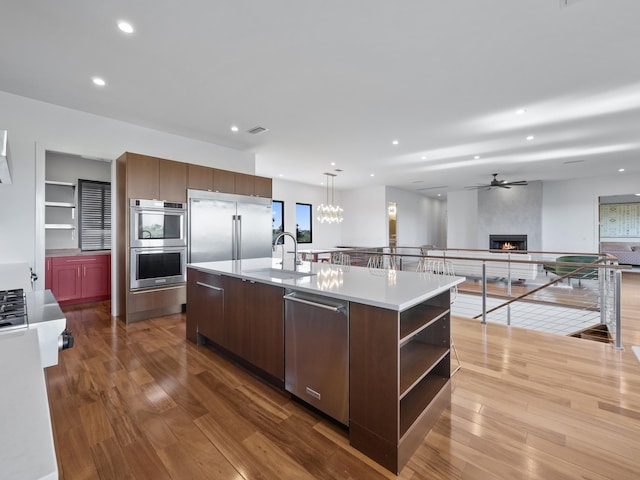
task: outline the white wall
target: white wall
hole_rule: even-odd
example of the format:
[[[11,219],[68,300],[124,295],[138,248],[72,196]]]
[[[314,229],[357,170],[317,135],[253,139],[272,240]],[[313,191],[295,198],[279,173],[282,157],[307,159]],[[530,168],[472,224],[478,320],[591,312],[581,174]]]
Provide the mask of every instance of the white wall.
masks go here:
[[[114,160],[124,152],[128,151],[253,174],[255,170],[255,159],[253,154],[169,134],[98,116],[0,92],[0,128],[8,129],[8,141],[13,184],[0,186],[0,263],[27,262],[40,276],[36,288],[44,288],[44,207],[39,205],[43,201],[44,183],[44,164],[45,150],[82,155]]]
[[[444,229],[445,204],[443,201],[427,197],[403,190],[391,187],[386,187],[386,202],[393,202],[397,204],[397,246],[444,245]],[[385,241],[384,245],[389,244]]]
[[[326,189],[320,186],[316,186],[277,179],[273,179],[273,191],[272,196],[273,200],[279,200],[284,202],[284,224],[285,231],[295,234],[296,228],[295,207],[296,203],[306,203],[312,205],[312,243],[299,244],[299,249],[318,249],[331,248],[341,244],[342,232],[342,224],[332,224],[320,223],[316,218],[316,207],[322,203],[326,203]],[[340,204],[340,193],[336,191],[334,196],[336,203]],[[291,240],[284,239],[287,243]]]
[[[356,190],[340,192],[340,198],[344,205],[344,221],[342,225],[342,245],[348,246],[377,247],[388,245],[388,232],[386,186],[374,186]]]
[[[477,190],[465,190],[447,193],[447,248],[478,248],[477,242],[478,220],[478,199]]]
[[[542,241],[541,250],[555,252],[597,252],[599,235],[598,216],[599,197],[604,196],[640,193],[640,175],[619,174],[614,176],[542,183]],[[478,199],[475,191],[448,192],[447,209],[448,207],[448,248],[486,248],[477,244],[478,220]]]
[[[543,249],[549,251],[564,251],[597,252],[599,232],[598,219],[599,197],[604,196],[640,193],[640,175],[621,174],[613,176],[557,182],[545,182],[543,186]]]

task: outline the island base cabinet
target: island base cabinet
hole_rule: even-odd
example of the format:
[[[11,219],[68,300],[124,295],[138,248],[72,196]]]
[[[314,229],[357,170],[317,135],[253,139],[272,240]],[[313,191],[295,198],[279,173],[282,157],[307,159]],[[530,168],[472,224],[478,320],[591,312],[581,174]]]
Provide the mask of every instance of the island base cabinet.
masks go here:
[[[350,349],[350,444],[396,474],[401,471],[441,414],[450,405],[450,336],[449,291],[435,297],[402,312],[351,302],[350,307],[349,345]]]
[[[224,321],[224,298],[225,294],[224,279],[223,275],[206,273],[189,268],[187,274],[187,315],[186,330],[187,338],[196,344],[205,344],[207,339],[224,347],[225,326]]]

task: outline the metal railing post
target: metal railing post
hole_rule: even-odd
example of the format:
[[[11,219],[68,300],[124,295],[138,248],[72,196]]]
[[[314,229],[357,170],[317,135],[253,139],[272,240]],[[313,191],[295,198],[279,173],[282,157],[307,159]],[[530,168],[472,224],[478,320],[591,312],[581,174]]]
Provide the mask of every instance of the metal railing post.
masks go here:
[[[487,292],[486,265],[486,261],[483,261],[482,264],[482,319],[481,323],[486,324],[487,322],[486,316],[487,308],[486,306]]]
[[[511,252],[509,251],[507,252],[508,256],[508,275],[507,279],[508,283],[507,290],[507,294],[508,296],[512,296],[511,285]]]
[[[599,296],[600,318],[600,322],[602,325],[606,324],[606,318],[608,307],[608,293],[610,285],[610,269],[606,268],[602,269],[599,269]],[[604,262],[607,266],[611,263],[608,260]]]
[[[616,329],[615,334],[615,339],[614,348],[621,350],[623,349],[621,341],[621,288],[622,270],[616,270],[615,273],[615,326]]]

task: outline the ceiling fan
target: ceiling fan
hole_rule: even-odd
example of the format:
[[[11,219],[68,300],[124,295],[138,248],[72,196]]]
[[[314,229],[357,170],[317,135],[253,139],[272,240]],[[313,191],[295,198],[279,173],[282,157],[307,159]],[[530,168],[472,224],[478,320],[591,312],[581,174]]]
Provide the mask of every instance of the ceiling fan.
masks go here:
[[[514,181],[510,182],[505,180],[497,180],[497,173],[493,173],[493,178],[490,183],[485,185],[471,186],[467,186],[464,188],[471,189],[480,189],[484,188],[489,189],[496,187],[509,189],[513,186],[526,186],[528,185],[527,181]]]

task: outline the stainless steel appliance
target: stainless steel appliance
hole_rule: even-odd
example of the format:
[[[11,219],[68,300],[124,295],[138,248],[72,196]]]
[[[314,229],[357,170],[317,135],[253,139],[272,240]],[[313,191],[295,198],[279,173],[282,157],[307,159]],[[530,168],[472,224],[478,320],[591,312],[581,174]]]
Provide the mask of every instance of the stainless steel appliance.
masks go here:
[[[130,290],[171,285],[186,283],[187,225],[187,209],[185,203],[138,199],[131,199],[130,207]]]
[[[168,202],[152,200],[132,199],[130,203],[130,247],[142,248],[149,247],[187,247],[186,232],[186,223],[187,209],[185,203],[177,202]]]
[[[233,260],[250,258],[271,257],[272,225],[272,200],[267,198],[208,192],[196,190],[189,190],[189,231],[188,235],[190,263],[224,260]]]
[[[130,248],[130,289],[137,289],[179,284],[186,283],[186,261],[187,247],[161,247],[157,248]]]
[[[327,297],[291,291],[287,291],[285,298],[285,388],[294,395],[345,425],[349,423],[349,359],[348,339],[349,319],[348,303]]]

